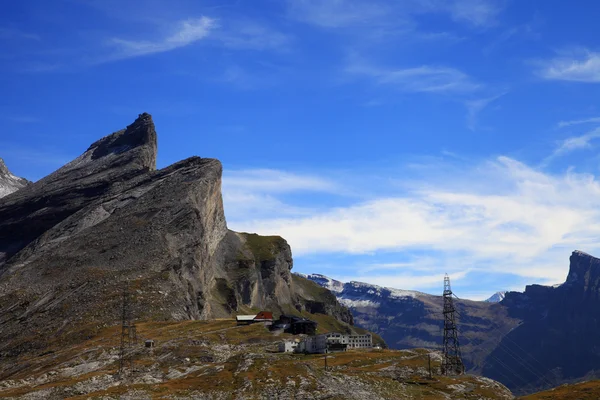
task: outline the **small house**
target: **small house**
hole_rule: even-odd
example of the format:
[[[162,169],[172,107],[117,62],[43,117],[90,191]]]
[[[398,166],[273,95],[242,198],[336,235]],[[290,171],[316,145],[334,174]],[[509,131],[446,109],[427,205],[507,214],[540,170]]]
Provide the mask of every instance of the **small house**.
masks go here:
[[[267,324],[271,324],[273,321],[273,316],[271,312],[266,311],[262,311],[257,314],[253,315],[237,315],[236,318],[237,325],[247,325],[260,322]]]

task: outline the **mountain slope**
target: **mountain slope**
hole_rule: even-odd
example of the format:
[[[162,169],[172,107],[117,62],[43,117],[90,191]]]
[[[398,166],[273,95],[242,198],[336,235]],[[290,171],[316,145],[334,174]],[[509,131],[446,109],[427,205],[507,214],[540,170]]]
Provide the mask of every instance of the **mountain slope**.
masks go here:
[[[343,283],[319,274],[304,275],[322,286],[336,288],[335,294],[339,302],[351,310],[356,324],[380,335],[390,347],[395,349],[426,348],[440,348],[442,343],[443,313],[442,315],[443,300],[441,296],[434,296],[420,292],[389,288],[358,282]],[[460,342],[466,367],[473,372],[479,372],[490,351],[502,335],[518,325],[519,320],[508,315],[508,311],[499,304],[455,299],[455,304],[460,315],[458,317],[461,331]]]
[[[5,163],[3,159],[0,158],[0,198],[4,197],[28,185],[30,183],[27,179],[17,177],[10,172]]]
[[[512,317],[522,320],[521,324],[515,329],[507,334],[491,353],[482,372],[492,378],[507,375],[510,370],[520,378],[509,386],[525,386],[533,389],[546,388],[583,379],[600,378],[600,338],[597,334],[600,330],[600,319],[597,312],[600,307],[600,259],[579,251],[574,251],[570,258],[570,269],[565,283],[556,287],[533,285],[527,286],[524,293],[508,292],[502,303]]]
[[[126,281],[133,296],[134,315],[141,320],[176,320],[227,317],[238,312],[266,309],[276,312],[299,312],[309,310],[326,313],[351,323],[351,315],[329,294],[305,293],[304,284],[293,279],[290,271],[293,264],[291,250],[285,239],[229,231],[226,224],[221,195],[221,164],[218,160],[193,157],[160,170],[155,169],[157,139],[151,115],[142,114],[132,125],[100,140],[74,161],[45,178],[11,195],[0,200],[0,360],[0,379],[17,368],[16,357],[45,350],[48,335],[58,335],[65,344],[81,342],[99,329],[117,323],[120,317],[121,294]]]
[[[22,369],[9,378],[0,382],[0,398],[55,400],[69,398],[94,399],[192,399],[220,400],[227,399],[250,400],[292,399],[323,400],[327,399],[384,400],[441,399],[508,400],[514,397],[503,385],[488,379],[475,376],[446,377],[435,374],[440,364],[440,353],[423,350],[392,351],[388,350],[356,351],[328,354],[326,371],[322,354],[311,355],[276,353],[272,351],[282,339],[292,339],[292,335],[271,333],[263,325],[237,326],[232,318],[209,321],[153,322],[137,324],[138,337],[155,340],[155,349],[137,348],[134,360],[135,371],[124,379],[118,378],[119,326],[100,330],[81,345],[69,346],[50,337],[52,344],[46,354],[37,354],[27,359]],[[318,332],[328,332],[323,327],[330,325],[336,329],[354,329],[331,317],[303,314],[311,319],[321,318]],[[434,374],[431,380],[428,376],[429,356]]]
[[[600,378],[600,320],[597,316],[600,305],[600,259],[579,251],[575,251],[571,254],[569,273],[564,284],[556,286],[529,285],[524,292],[507,292],[500,302],[455,300],[462,354],[468,370],[502,382],[517,394],[529,393],[584,379]],[[357,325],[381,335],[391,348],[437,348],[441,345],[443,320],[441,297],[417,292],[396,290],[357,282],[341,283],[319,275],[307,277],[323,285],[335,285],[338,289],[335,293],[339,301],[350,308]]]

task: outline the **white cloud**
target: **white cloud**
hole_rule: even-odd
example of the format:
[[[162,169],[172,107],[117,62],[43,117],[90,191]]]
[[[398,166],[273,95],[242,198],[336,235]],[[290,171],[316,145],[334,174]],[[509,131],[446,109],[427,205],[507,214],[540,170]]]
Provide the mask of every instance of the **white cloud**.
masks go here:
[[[542,78],[550,80],[559,80],[580,82],[595,83],[600,82],[600,53],[590,51],[584,49],[549,60],[540,63],[542,68],[537,72]]]
[[[367,77],[374,80],[380,84],[392,85],[404,91],[409,92],[450,93],[463,93],[472,92],[482,87],[473,81],[468,75],[457,69],[445,67],[425,65],[416,67],[395,69],[370,65],[355,58],[349,64],[346,68],[346,72],[350,74]]]
[[[337,192],[339,188],[338,184],[326,179],[307,175],[295,174],[277,170],[267,169],[251,169],[226,172],[224,179],[224,187],[231,188],[251,190],[259,192],[278,193],[300,191]]]
[[[502,9],[501,5],[498,2],[486,0],[456,0],[454,1],[444,1],[443,3],[450,14],[455,21],[465,22],[478,27],[486,27],[495,24],[497,16],[499,15]]]
[[[235,19],[231,20],[223,20],[219,30],[215,30],[212,38],[219,42],[224,46],[228,48],[235,49],[267,50],[269,49],[278,50],[287,50],[291,40],[290,36],[253,21],[249,20],[244,20]]]
[[[473,100],[467,101],[465,104],[467,108],[467,125],[470,130],[475,130],[477,125],[477,118],[480,112],[484,110],[488,105],[495,101],[507,93],[502,93],[495,96]]]
[[[562,128],[571,126],[575,125],[593,123],[600,123],[600,117],[591,117],[593,118],[581,119],[579,120],[561,121],[558,124],[558,128]]]
[[[384,3],[372,1],[356,0],[331,0],[327,1],[315,0],[288,0],[289,10],[289,14],[292,18],[318,26],[328,28],[335,28],[352,27],[357,26],[386,24],[392,10],[391,6]]]
[[[163,37],[156,40],[129,40],[118,38],[114,38],[109,41],[109,44],[117,48],[117,53],[113,55],[112,59],[136,57],[151,54],[165,52],[190,45],[208,36],[212,30],[218,26],[216,20],[205,16],[199,18],[189,19],[177,22],[171,33]]]
[[[314,257],[319,254],[361,255],[402,254],[432,254],[436,262],[423,266],[422,260],[401,258],[402,262],[388,264],[388,269],[397,273],[383,273],[386,281],[391,282],[392,276],[419,275],[414,272],[437,268],[451,273],[465,270],[517,275],[557,284],[565,279],[569,253],[576,248],[599,255],[600,214],[597,205],[600,201],[600,184],[594,175],[575,173],[570,170],[558,175],[547,174],[505,156],[479,165],[463,165],[458,180],[453,171],[442,165],[432,166],[436,173],[424,177],[420,184],[412,184],[412,189],[364,201],[346,200],[346,204],[323,206],[311,204],[312,209],[304,215],[288,215],[273,209],[269,218],[248,215],[228,220],[232,229],[282,235],[289,241],[295,255]],[[365,274],[364,266],[348,270],[347,276],[374,283],[376,274]],[[263,186],[268,194],[277,198],[276,191],[270,182]],[[292,184],[286,185],[291,190],[302,190],[303,185]],[[286,210],[286,202],[281,200],[280,209]]]
[[[223,179],[223,194],[227,218],[234,221],[247,218],[250,214],[255,218],[269,218],[274,215],[296,217],[309,215],[319,211],[310,207],[302,207],[288,204],[276,197],[292,193],[305,192],[338,194],[345,191],[336,183],[324,178],[267,169],[249,169],[251,170],[225,171]]]
[[[393,26],[416,27],[414,16],[431,13],[444,14],[455,21],[477,27],[486,27],[496,24],[496,19],[502,10],[504,2],[493,0],[406,0],[399,2],[391,2],[372,0],[331,0],[327,1],[311,0],[288,0],[289,14],[292,18],[321,27],[330,28],[347,28]]]
[[[543,165],[547,164],[558,157],[565,155],[573,151],[592,147],[591,142],[595,139],[600,138],[600,128],[597,128],[587,133],[582,135],[569,137],[559,142],[556,148],[553,153],[544,160]],[[580,121],[574,121],[577,122],[582,122]]]

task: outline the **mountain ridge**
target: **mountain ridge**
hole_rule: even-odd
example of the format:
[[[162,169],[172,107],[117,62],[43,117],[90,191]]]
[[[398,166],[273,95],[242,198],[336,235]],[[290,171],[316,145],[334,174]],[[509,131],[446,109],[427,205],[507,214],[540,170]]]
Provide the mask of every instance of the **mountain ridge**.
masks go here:
[[[0,378],[11,374],[25,355],[44,351],[47,335],[59,335],[65,343],[78,343],[102,328],[119,323],[122,291],[127,283],[132,293],[132,311],[139,320],[158,321],[220,318],[265,309],[278,313],[320,312],[352,324],[352,315],[331,294],[314,283],[292,275],[293,260],[290,245],[280,236],[268,237],[228,230],[225,218],[221,190],[222,165],[217,159],[190,157],[160,170],[156,170],[157,137],[151,115],[143,113],[130,126],[98,140],[73,161],[44,178],[0,200],[0,349]]]

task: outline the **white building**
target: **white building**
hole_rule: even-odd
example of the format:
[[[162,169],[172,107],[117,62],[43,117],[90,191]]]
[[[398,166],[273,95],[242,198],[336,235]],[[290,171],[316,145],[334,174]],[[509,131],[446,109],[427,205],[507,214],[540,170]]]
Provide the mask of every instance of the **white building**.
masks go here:
[[[296,353],[322,354],[327,352],[327,336],[323,334],[322,335],[308,336],[301,341],[296,348]]]
[[[283,352],[290,353],[296,352],[296,350],[299,344],[299,340],[287,340],[280,343],[279,344],[279,352]]]
[[[349,336],[349,340],[348,347],[351,348],[371,348],[373,347],[372,342],[372,338],[371,334],[366,334],[364,335],[351,335]]]
[[[358,348],[372,348],[372,336],[369,334],[362,335],[352,334],[346,334],[335,332],[326,334],[328,343],[333,343],[344,344],[348,346],[346,347],[351,349]]]

